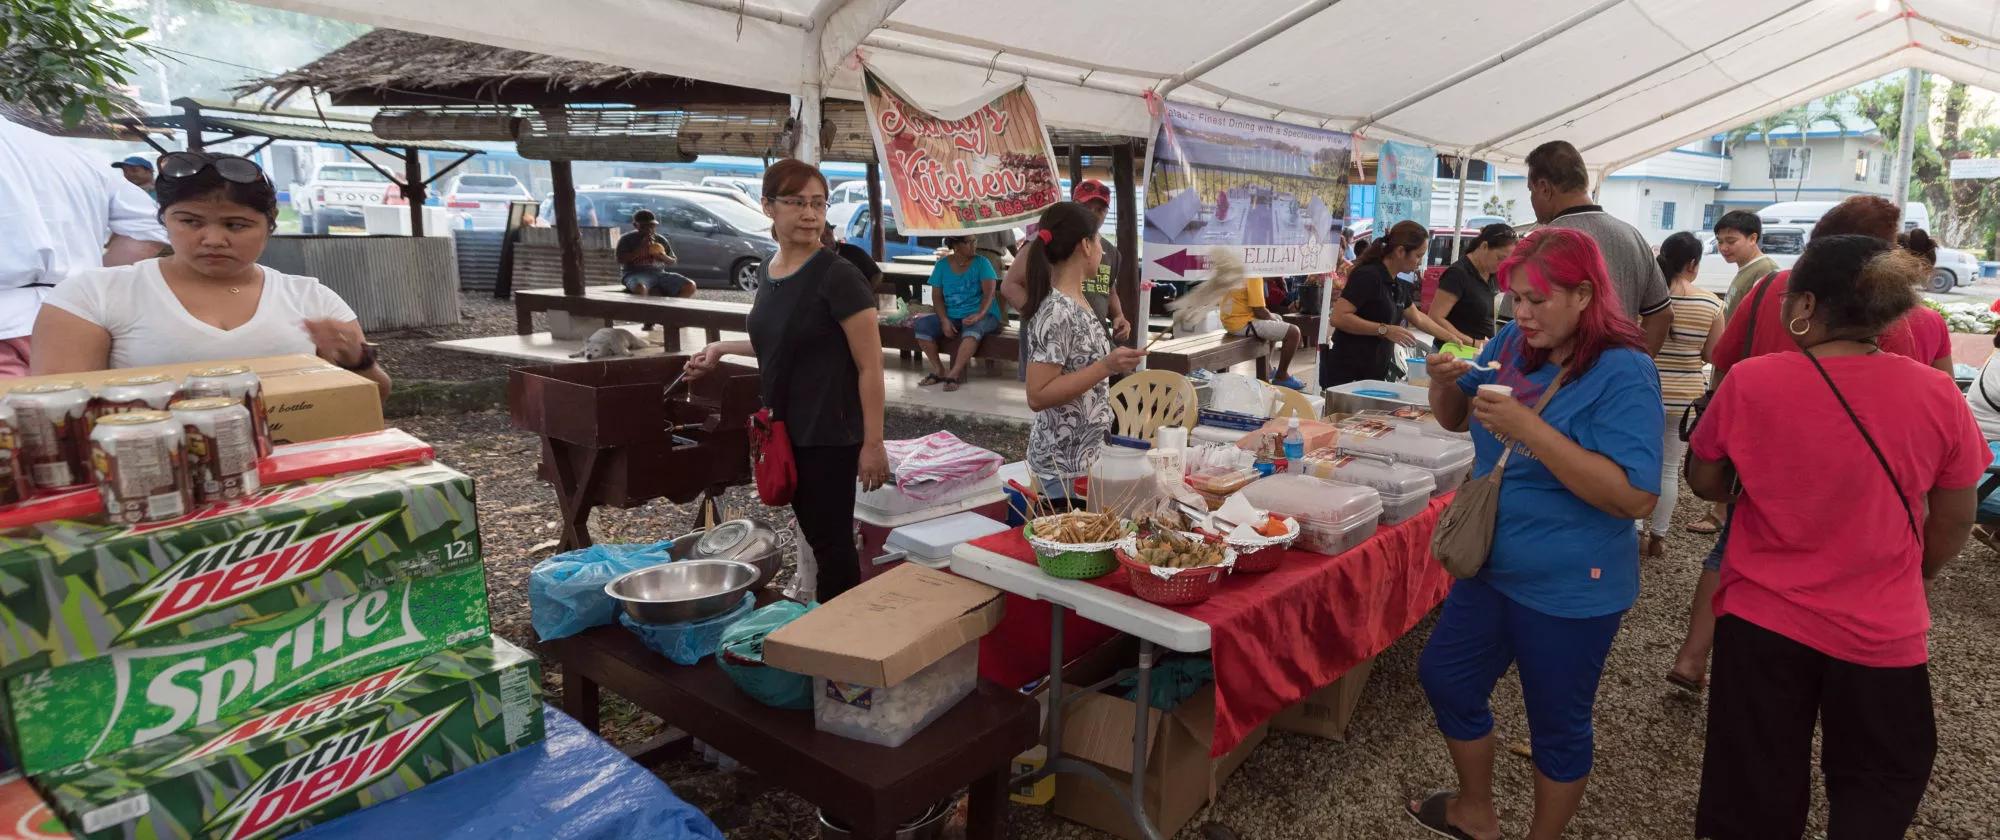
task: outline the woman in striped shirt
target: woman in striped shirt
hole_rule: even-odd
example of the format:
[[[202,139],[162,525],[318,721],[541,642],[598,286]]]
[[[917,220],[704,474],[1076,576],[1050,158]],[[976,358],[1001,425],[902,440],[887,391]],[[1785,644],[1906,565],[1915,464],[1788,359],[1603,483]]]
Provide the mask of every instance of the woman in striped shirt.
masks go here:
[[[1682,415],[1706,391],[1707,381],[1704,367],[1722,331],[1723,303],[1714,294],[1694,287],[1703,246],[1691,232],[1677,232],[1662,242],[1657,259],[1663,275],[1670,279],[1673,322],[1670,334],[1656,357],[1666,421],[1660,497],[1650,520],[1650,528],[1642,545],[1642,557],[1664,557],[1666,540],[1678,494],[1685,444],[1679,437]]]

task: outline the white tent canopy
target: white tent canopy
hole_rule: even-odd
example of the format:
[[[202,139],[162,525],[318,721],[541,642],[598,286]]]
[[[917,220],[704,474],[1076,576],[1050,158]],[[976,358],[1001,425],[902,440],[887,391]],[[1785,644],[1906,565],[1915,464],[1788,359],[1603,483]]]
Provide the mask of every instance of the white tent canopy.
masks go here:
[[[1515,162],[1545,140],[1567,139],[1603,172],[1806,100],[1910,66],[2000,90],[2000,3],[1988,0],[1598,0],[1577,3],[1501,0],[1020,0],[251,0],[263,5],[477,42],[797,95],[860,98],[856,51],[923,105],[945,109],[1025,78],[1054,126],[1141,137],[1151,131],[1145,93],[1249,115],[1423,143],[1447,152]]]

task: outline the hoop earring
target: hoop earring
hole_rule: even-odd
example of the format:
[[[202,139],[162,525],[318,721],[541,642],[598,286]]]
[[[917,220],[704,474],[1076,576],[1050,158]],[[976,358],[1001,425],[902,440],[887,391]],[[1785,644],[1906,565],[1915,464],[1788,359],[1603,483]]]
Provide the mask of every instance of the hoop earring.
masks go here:
[[[1798,316],[1788,322],[1787,328],[1791,335],[1796,336],[1804,336],[1810,329],[1810,322],[1803,316]],[[1806,322],[1804,327],[1799,326],[1801,322]]]

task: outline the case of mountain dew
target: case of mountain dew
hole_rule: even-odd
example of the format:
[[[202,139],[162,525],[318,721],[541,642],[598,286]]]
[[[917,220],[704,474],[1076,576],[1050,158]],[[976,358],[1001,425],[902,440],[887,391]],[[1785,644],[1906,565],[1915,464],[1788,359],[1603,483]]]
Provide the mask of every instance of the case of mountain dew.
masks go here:
[[[76,836],[87,838],[226,838],[232,840],[279,837],[394,798],[452,774],[541,741],[544,737],[539,668],[535,657],[493,636],[484,640],[384,669],[318,695],[217,721],[38,777],[37,783]]]
[[[270,486],[251,496],[170,521],[127,526],[65,519],[0,533],[0,677],[89,659],[132,644],[157,644],[414,579],[482,568],[472,479],[444,466],[423,465],[366,471]]]
[[[15,674],[5,679],[7,730],[22,770],[34,775],[304,695],[387,667],[486,636],[490,632],[483,570],[474,569],[446,575],[405,580],[355,595],[343,595],[238,626],[219,628],[183,637],[132,643],[93,659]]]

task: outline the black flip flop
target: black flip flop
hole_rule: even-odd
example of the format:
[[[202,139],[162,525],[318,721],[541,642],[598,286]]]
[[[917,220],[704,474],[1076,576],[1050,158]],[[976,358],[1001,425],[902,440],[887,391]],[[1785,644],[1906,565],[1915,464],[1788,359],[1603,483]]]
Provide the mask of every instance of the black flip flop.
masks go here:
[[[959,379],[952,377],[947,377],[943,379],[945,386],[944,390],[948,392],[956,392],[961,387],[962,383]]]
[[[928,375],[919,382],[919,387],[928,387],[950,381],[949,378],[937,375],[933,373]]]
[[[1472,836],[1448,823],[1446,812],[1448,802],[1456,793],[1452,791],[1438,791],[1431,794],[1416,808],[1410,808],[1406,802],[1404,806],[1406,813],[1422,827],[1439,836],[1459,840],[1476,840]]]
[[[1692,680],[1676,672],[1670,671],[1665,678],[1668,683],[1692,694],[1700,695],[1705,689],[1698,680]]]

